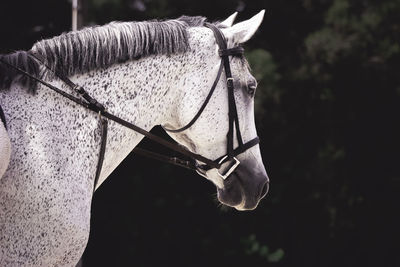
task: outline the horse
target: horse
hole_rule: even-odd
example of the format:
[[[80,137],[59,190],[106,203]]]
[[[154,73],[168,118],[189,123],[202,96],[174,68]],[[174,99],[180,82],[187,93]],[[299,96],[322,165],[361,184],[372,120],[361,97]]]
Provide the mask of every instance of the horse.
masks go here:
[[[89,27],[35,43],[30,51],[22,51],[0,56],[1,61],[21,69],[72,95],[77,93],[55,74],[60,74],[86,89],[87,93],[104,105],[109,112],[148,131],[160,124],[175,141],[190,151],[214,160],[226,155],[227,131],[232,125],[227,121],[233,104],[236,110],[235,128],[231,129],[245,144],[257,137],[254,116],[254,98],[257,82],[250,72],[248,64],[238,47],[253,36],[261,24],[264,14],[263,10],[250,19],[234,24],[235,13],[224,21],[211,24],[220,31],[227,46],[225,50],[221,50],[214,30],[206,26],[206,18],[183,16],[177,19],[136,22],[113,22],[103,26]],[[7,129],[0,132],[0,151],[1,166],[9,165],[0,180],[0,266],[74,266],[82,255],[88,240],[90,224],[90,208],[93,193],[140,141],[144,136],[112,120],[108,120],[108,132],[104,157],[98,183],[94,182],[102,139],[101,112],[95,113],[51,90],[45,86],[0,63],[0,105],[4,111]],[[222,160],[217,167],[199,170],[200,174],[216,185],[218,201],[239,210],[253,210],[268,191],[269,179],[262,160],[259,145],[254,143],[234,156],[234,168],[228,167],[229,172],[222,171],[223,165],[232,163]],[[214,91],[207,104],[196,117],[211,87]],[[173,131],[184,127],[195,115],[197,121],[182,131]],[[222,67],[231,69],[233,77],[221,74]],[[226,97],[229,84],[234,88],[231,98],[233,103]],[[236,137],[231,145],[237,149],[243,142]],[[7,139],[11,145],[11,154],[9,160],[7,154]],[[225,65],[221,61],[221,52],[230,54],[225,55]]]

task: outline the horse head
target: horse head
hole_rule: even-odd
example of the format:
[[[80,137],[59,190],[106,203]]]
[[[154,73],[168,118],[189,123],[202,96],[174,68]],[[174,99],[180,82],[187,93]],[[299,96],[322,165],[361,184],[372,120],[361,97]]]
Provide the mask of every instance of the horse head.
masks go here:
[[[193,28],[189,30],[189,38],[191,50],[189,54],[193,67],[186,72],[176,84],[180,93],[177,97],[178,101],[176,105],[174,115],[164,124],[165,128],[169,128],[171,137],[192,151],[214,160],[220,164],[218,168],[204,168],[199,161],[198,172],[216,185],[218,200],[222,203],[240,210],[255,209],[259,202],[267,194],[269,181],[262,159],[258,142],[254,116],[254,100],[257,82],[251,74],[246,60],[242,54],[243,50],[240,46],[252,37],[262,22],[264,14],[264,10],[250,19],[236,24],[232,26],[236,13],[231,16],[217,26],[227,47],[222,48],[221,40],[217,40],[218,34],[206,27]],[[210,92],[210,88],[215,89],[206,106],[199,114],[199,110]],[[224,53],[229,53],[229,63],[220,60]],[[233,87],[233,96],[229,98],[229,82]],[[197,115],[200,114],[194,123],[188,122]],[[231,69],[232,77],[228,77],[227,67]],[[225,73],[221,70],[224,65]]]

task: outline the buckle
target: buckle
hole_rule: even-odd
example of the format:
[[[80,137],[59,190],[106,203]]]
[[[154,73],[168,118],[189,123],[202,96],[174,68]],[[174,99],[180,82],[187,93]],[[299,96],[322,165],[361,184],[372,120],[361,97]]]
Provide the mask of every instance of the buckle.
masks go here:
[[[226,84],[227,82],[228,89],[233,88],[233,86],[234,78],[230,77],[226,79]]]
[[[240,161],[235,157],[233,157],[231,163],[230,161],[228,165],[225,169],[222,165],[219,169],[214,168],[209,170],[216,170],[217,174],[224,180],[228,178],[228,177],[237,167],[240,163]],[[202,169],[198,164],[196,167],[196,172],[201,176],[207,179],[209,179],[206,174],[208,170],[206,170]],[[220,160],[218,164],[222,164],[228,157],[227,155]],[[223,168],[224,170],[228,170],[224,173],[222,173],[219,171]]]
[[[218,169],[217,174],[224,180],[235,170],[240,163],[240,162],[236,157],[232,157],[233,161],[229,164],[229,169],[224,173],[226,174],[222,174],[221,175],[220,170],[222,168]],[[219,162],[219,164],[222,164],[228,156],[226,154],[226,156],[222,158]]]

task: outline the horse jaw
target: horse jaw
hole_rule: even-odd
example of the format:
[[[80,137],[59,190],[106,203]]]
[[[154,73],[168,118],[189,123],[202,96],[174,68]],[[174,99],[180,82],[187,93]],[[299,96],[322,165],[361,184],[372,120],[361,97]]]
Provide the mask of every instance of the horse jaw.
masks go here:
[[[235,45],[244,43],[250,39],[255,33],[261,24],[262,23],[265,12],[265,10],[261,10],[258,14],[247,20],[236,24],[231,27],[223,29],[221,29],[228,42],[228,45],[237,44]]]

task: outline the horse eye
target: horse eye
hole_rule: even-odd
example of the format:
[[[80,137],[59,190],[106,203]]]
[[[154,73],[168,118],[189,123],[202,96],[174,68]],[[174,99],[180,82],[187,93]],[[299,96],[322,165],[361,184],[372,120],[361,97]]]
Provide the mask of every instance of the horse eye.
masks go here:
[[[252,82],[248,82],[247,87],[247,91],[249,95],[254,96],[255,94],[255,92],[257,87],[257,83],[254,81],[250,81]]]

